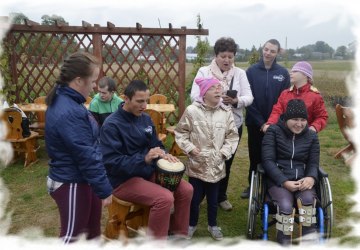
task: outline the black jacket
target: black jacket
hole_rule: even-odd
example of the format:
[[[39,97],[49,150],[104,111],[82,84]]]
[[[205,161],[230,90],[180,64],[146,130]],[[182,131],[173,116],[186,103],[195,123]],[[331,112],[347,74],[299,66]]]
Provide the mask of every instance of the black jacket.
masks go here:
[[[276,125],[271,125],[266,132],[262,142],[262,164],[266,174],[268,188],[274,185],[281,186],[285,181],[289,180],[294,181],[306,177],[313,177],[317,183],[318,175],[320,148],[318,138],[316,133],[307,127],[299,134],[293,134],[285,125],[284,121],[281,118]]]

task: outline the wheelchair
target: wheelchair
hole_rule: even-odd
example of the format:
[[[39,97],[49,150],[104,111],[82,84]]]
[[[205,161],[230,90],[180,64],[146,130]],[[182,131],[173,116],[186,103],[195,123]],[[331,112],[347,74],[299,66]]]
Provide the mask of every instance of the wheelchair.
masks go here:
[[[256,239],[269,240],[269,227],[276,224],[276,219],[277,207],[269,198],[266,193],[265,180],[265,173],[260,163],[257,167],[257,171],[252,171],[249,200],[246,237],[249,239]],[[319,168],[319,181],[316,186],[317,199],[316,214],[316,226],[320,244],[331,237],[331,231],[334,223],[333,214],[333,206],[331,189],[327,173],[321,168]],[[295,219],[295,223],[299,224],[299,210],[296,208]],[[261,223],[257,222],[257,217],[261,218]]]

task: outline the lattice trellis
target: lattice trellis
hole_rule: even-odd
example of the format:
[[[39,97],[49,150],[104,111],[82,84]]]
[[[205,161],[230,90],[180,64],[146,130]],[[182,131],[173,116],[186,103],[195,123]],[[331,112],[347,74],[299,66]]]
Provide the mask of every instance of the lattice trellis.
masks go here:
[[[28,20],[25,25],[13,25],[6,38],[7,42],[3,43],[11,53],[11,69],[12,83],[15,87],[16,102],[32,102],[38,96],[46,95],[55,83],[62,61],[70,54],[78,50],[83,50],[91,52],[101,59],[103,64],[103,70],[99,77],[106,75],[114,78],[118,84],[118,93],[121,94],[126,85],[133,79],[140,79],[148,83],[151,94],[160,93],[166,95],[169,101],[175,104],[178,109],[176,113],[169,115],[170,120],[176,121],[185,109],[185,59],[186,35],[207,35],[209,30],[199,29],[187,29],[183,27],[179,29],[173,29],[170,23],[168,29],[144,28],[138,23],[135,28],[120,28],[108,22],[107,27],[93,26],[83,21],[83,26],[65,26],[58,24],[53,26],[45,25],[40,25]]]

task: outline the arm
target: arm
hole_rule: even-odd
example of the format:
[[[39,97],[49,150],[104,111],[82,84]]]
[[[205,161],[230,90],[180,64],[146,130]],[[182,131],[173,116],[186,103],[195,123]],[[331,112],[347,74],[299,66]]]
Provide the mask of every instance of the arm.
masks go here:
[[[225,138],[224,143],[220,150],[221,154],[225,157],[226,160],[231,158],[232,155],[235,151],[238,145],[239,141],[239,137],[238,130],[235,124],[235,122],[233,116],[231,112],[228,112],[227,120],[226,123],[227,125]]]
[[[312,139],[312,141],[311,146],[309,150],[309,157],[308,161],[306,165],[305,174],[305,176],[309,177],[313,177],[316,182],[318,179],[319,164],[320,152],[320,147],[318,137],[316,133],[312,131],[309,132],[313,134]]]
[[[252,104],[246,107],[247,113],[248,116],[252,117],[253,121],[254,119],[256,124],[259,128],[260,127],[266,122],[263,117],[261,113],[258,109],[256,104],[257,103],[253,101]],[[247,77],[253,96],[254,96],[255,91],[253,88],[253,81],[254,81],[252,77],[251,68],[249,68],[246,72]]]
[[[112,188],[108,179],[106,173],[103,163],[99,145],[97,141],[97,135],[94,135],[88,119],[88,114],[84,115],[79,113],[68,116],[67,119],[61,119],[61,135],[65,146],[71,154],[73,159],[84,178],[91,186],[99,198],[103,199],[110,196],[112,192]],[[74,124],[76,124],[76,129],[74,129]]]
[[[149,151],[149,148],[142,148],[134,149],[128,146],[124,141],[132,139],[125,133],[129,133],[126,131],[124,131],[113,123],[109,123],[102,127],[100,135],[102,154],[103,152],[103,160],[106,167],[111,174],[115,176],[125,176],[130,177],[134,176],[147,177],[152,173],[153,167],[151,163],[149,165],[146,161],[145,158]]]
[[[314,121],[310,124],[308,125],[314,127],[316,130],[316,132],[319,132],[325,128],[327,123],[328,118],[328,114],[325,106],[324,101],[320,94],[319,93],[313,105],[313,111]]]
[[[239,74],[238,75],[237,82],[238,83],[234,84],[236,88],[232,88],[237,90],[237,102],[235,108],[241,109],[248,106],[252,104],[254,97],[253,97],[249,82],[247,78],[246,74],[243,70],[239,69],[238,70]]]
[[[192,128],[191,123],[192,125],[191,118],[189,112],[189,106],[184,112],[177,125],[175,129],[175,140],[179,147],[187,154],[188,154],[195,149],[196,149],[196,147],[190,140],[190,134],[192,130]]]
[[[276,160],[277,152],[276,135],[275,126],[277,125],[273,125],[271,126],[270,126],[267,132],[264,136],[262,143],[262,164],[266,174],[276,185],[281,186],[284,182],[288,180],[288,179],[282,172],[279,168],[276,163],[277,159]]]
[[[278,122],[280,115],[284,113],[286,108],[286,104],[284,102],[284,90],[279,97],[277,103],[273,106],[272,111],[266,124],[275,124]]]
[[[305,175],[305,177],[300,180],[299,181],[300,185],[299,186],[299,190],[303,191],[309,189],[313,188],[313,187],[318,180],[319,164],[319,160],[320,150],[318,138],[316,132],[310,130],[309,132],[313,134],[312,139],[311,145],[309,151],[309,158],[306,164]]]

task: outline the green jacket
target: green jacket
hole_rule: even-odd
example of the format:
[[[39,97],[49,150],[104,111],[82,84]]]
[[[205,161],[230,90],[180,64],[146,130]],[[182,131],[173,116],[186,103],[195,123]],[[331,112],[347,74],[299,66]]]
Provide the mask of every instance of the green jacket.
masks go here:
[[[124,101],[114,93],[112,98],[110,101],[106,102],[102,101],[99,94],[96,94],[92,100],[89,106],[89,109],[101,127],[107,117],[112,113],[117,110],[120,104],[120,103]]]

